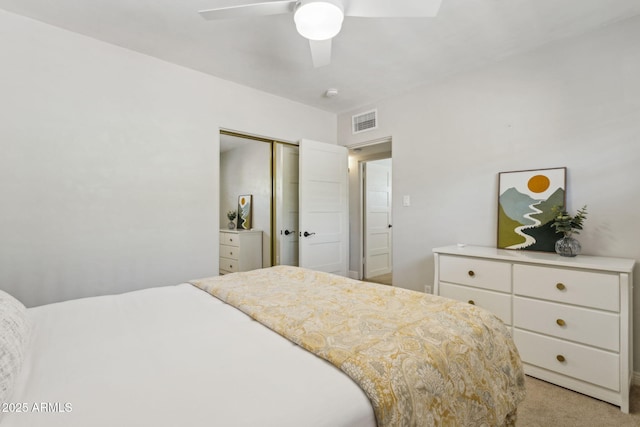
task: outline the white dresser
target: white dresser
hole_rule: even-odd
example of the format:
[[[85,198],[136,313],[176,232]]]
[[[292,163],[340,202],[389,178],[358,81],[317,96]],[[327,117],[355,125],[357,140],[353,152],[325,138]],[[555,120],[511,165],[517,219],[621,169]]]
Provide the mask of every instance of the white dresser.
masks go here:
[[[262,230],[220,230],[219,265],[219,272],[221,275],[234,272],[245,271],[262,268]]]
[[[490,310],[510,326],[527,374],[620,406],[623,412],[629,413],[629,391],[633,375],[632,298],[634,260],[580,255],[573,258],[564,257],[551,253],[505,250],[494,248],[456,245],[434,249],[435,265],[434,291],[438,295],[468,302]]]

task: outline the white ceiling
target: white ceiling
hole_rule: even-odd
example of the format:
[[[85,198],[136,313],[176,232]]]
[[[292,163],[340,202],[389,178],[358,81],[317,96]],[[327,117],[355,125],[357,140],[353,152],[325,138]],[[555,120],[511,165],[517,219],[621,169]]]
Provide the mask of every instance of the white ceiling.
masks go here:
[[[575,36],[640,14],[640,0],[444,0],[437,18],[404,18],[386,19],[346,18],[341,33],[334,39],[331,65],[316,69],[312,66],[307,40],[298,35],[291,14],[208,22],[197,15],[199,10],[247,2],[241,0],[0,0],[0,8],[174,63],[336,113],[347,111],[444,78],[562,38]],[[323,97],[327,88],[337,88],[340,94],[333,98]]]

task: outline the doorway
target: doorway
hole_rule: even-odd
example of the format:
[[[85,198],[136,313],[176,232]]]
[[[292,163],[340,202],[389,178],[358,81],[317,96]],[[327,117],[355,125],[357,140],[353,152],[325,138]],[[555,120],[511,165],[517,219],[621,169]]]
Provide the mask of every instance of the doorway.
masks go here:
[[[352,226],[351,231],[351,254],[350,275],[355,278],[388,285],[392,285],[393,269],[393,262],[392,167],[392,146],[390,137],[349,147],[350,205]]]
[[[361,161],[363,181],[363,220],[364,278],[369,281],[392,285],[392,180],[391,158],[378,160]]]

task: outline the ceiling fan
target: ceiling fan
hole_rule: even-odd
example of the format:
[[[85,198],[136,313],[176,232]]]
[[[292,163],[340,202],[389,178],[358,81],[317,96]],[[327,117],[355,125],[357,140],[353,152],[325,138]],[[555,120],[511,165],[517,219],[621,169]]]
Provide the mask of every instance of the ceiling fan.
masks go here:
[[[340,32],[344,16],[375,18],[424,17],[433,17],[437,15],[442,0],[272,0],[255,3],[250,3],[198,11],[200,15],[207,20],[213,20],[293,13],[297,31],[301,35],[309,40],[314,67],[321,67],[329,64],[331,59],[331,47],[332,39]]]

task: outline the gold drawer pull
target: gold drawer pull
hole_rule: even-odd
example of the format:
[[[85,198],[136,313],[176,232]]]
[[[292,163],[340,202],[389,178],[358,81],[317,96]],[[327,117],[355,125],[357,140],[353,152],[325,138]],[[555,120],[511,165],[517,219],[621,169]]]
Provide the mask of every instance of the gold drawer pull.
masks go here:
[[[475,304],[474,300],[469,300],[468,303],[472,305],[476,305]]]
[[[563,355],[557,355],[556,358],[559,362],[565,362],[566,359],[565,358]]]
[[[233,255],[233,253],[234,252],[230,251],[230,255]]]
[[[556,286],[557,289],[562,291],[566,289],[566,286],[562,283],[557,283]]]
[[[475,276],[475,272],[473,270],[469,270],[468,273],[468,274],[470,277],[474,277]]]
[[[565,326],[566,324],[566,323],[562,318],[561,320],[560,318],[556,320],[556,323],[560,326]]]

